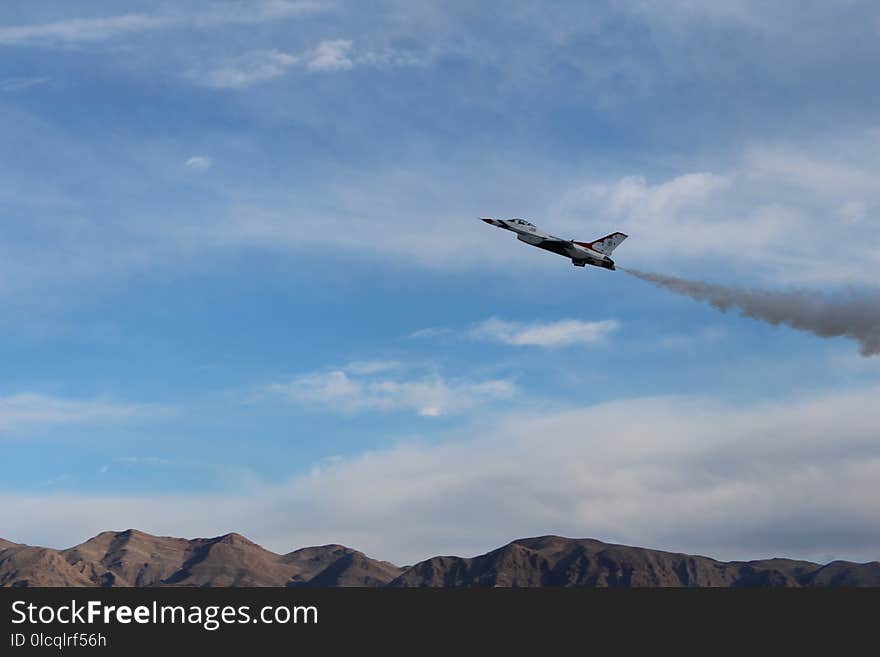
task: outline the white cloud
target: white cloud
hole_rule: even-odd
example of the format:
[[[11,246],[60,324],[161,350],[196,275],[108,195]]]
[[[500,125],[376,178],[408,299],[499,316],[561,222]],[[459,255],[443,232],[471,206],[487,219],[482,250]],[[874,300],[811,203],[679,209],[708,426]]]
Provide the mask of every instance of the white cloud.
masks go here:
[[[212,165],[212,159],[203,155],[193,156],[186,160],[185,165],[186,168],[197,170],[204,170],[209,169]]]
[[[842,161],[838,158],[825,158],[785,146],[763,146],[748,150],[744,157],[743,171],[746,176],[757,181],[765,180],[777,184],[788,184],[797,190],[808,190],[812,193],[827,194],[835,196],[841,194],[858,194],[876,192],[876,179],[872,172],[853,162]]]
[[[618,265],[689,275],[698,272],[722,282],[733,273],[745,275],[736,280],[759,279],[785,284],[874,283],[873,273],[880,265],[880,220],[880,191],[864,183],[880,175],[880,133],[863,135],[860,146],[838,141],[804,152],[775,148],[775,154],[785,150],[794,161],[822,162],[828,179],[807,173],[819,167],[805,166],[807,172],[794,176],[794,164],[784,179],[777,163],[760,164],[760,149],[748,148],[719,171],[696,171],[653,181],[641,176],[626,176],[604,181],[550,183],[538,169],[496,167],[489,196],[505,198],[499,217],[521,214],[561,238],[592,239],[618,229],[631,236],[614,254]],[[456,177],[455,172],[394,169],[366,174],[362,180],[324,186],[321,199],[333,198],[332,207],[320,213],[288,211],[248,203],[237,206],[222,220],[191,236],[192,241],[222,247],[312,248],[329,245],[341,249],[384,253],[418,262],[421,266],[444,269],[497,268],[513,263],[524,273],[540,269],[557,271],[565,262],[557,256],[530,248],[476,220],[474,208],[485,207],[486,199]],[[424,199],[436,198],[438,178],[447,182],[443,199],[436,199],[438,210],[424,214]],[[617,274],[589,270],[590,280]],[[376,229],[383,231],[383,240],[375,240]],[[834,157],[833,152],[847,152],[847,158]],[[531,198],[519,193],[528,188]]]
[[[11,45],[51,45],[103,41],[131,34],[179,26],[200,27],[210,27],[226,24],[253,24],[306,14],[324,10],[324,4],[313,2],[291,2],[283,0],[266,0],[262,2],[231,2],[217,3],[200,11],[154,14],[134,13],[108,17],[88,18],[76,18],[38,24],[11,26],[0,26],[0,44]]]
[[[328,11],[331,6],[323,2],[279,0],[238,0],[236,1],[213,3],[203,10],[186,15],[182,20],[203,27],[209,27],[225,24],[254,24],[294,17],[320,12]]]
[[[476,190],[458,168],[417,164],[362,172],[351,177],[332,174],[326,181],[293,190],[268,181],[259,195],[233,176],[206,181],[211,211],[197,215],[180,210],[145,222],[143,214],[106,223],[83,212],[74,235],[72,223],[58,220],[78,199],[34,187],[21,204],[34,204],[34,217],[41,229],[39,242],[21,239],[12,225],[6,226],[0,295],[31,308],[62,306],[113,284],[122,284],[132,272],[158,268],[180,270],[215,262],[218,256],[242,250],[281,254],[326,250],[384,261],[390,256],[407,266],[444,270],[496,272],[515,266],[522,276],[561,275],[586,282],[620,281],[620,272],[574,270],[563,258],[519,243],[513,236],[476,221],[474,208],[484,208],[503,198],[499,216],[523,215],[562,238],[590,239],[620,228],[631,236],[614,254],[619,265],[746,285],[759,284],[877,284],[873,273],[880,268],[880,190],[863,189],[858,176],[852,189],[785,183],[767,173],[749,175],[745,154],[719,172],[703,172],[654,181],[631,176],[603,182],[549,182],[539,167],[520,162],[493,162],[493,175]],[[826,151],[846,152],[850,167],[880,176],[879,133],[865,135],[861,147],[842,142],[810,150],[807,160],[835,161]],[[158,158],[154,169],[165,175],[168,157]],[[35,267],[35,247],[49,264]],[[428,201],[436,210],[424,211]],[[442,195],[436,181],[443,180]]]
[[[52,78],[45,76],[38,76],[36,77],[30,77],[8,78],[0,81],[0,91],[8,93],[12,93],[25,90],[33,87],[48,84]]]
[[[47,23],[30,25],[0,27],[0,44],[34,44],[45,43],[99,41],[135,32],[141,32],[168,26],[172,22],[168,16],[141,14],[126,14],[118,16],[101,18],[73,19]]]
[[[354,65],[350,56],[352,45],[351,40],[328,40],[322,42],[305,56],[305,65],[310,70],[323,71],[349,70]]]
[[[816,559],[876,560],[880,533],[880,508],[876,503],[876,483],[880,474],[880,446],[875,438],[880,412],[875,401],[880,391],[873,388],[786,402],[730,406],[699,398],[674,397],[625,400],[562,412],[518,414],[439,444],[406,444],[348,459],[327,461],[282,485],[262,485],[224,494],[111,497],[77,494],[54,495],[0,494],[0,523],[7,539],[66,547],[102,530],[132,527],[163,535],[208,536],[235,530],[280,553],[305,545],[342,542],[377,557],[407,563],[437,554],[473,555],[517,537],[550,533],[590,537],[642,546],[743,559],[778,555]]]
[[[437,375],[423,376],[403,375],[393,378],[387,376],[388,371],[399,367],[398,363],[356,363],[340,369],[301,374],[289,382],[271,385],[269,390],[296,404],[346,413],[376,411],[411,411],[423,416],[437,416],[460,413],[495,400],[512,398],[517,391],[513,382],[505,379],[493,379],[481,381],[462,379],[449,380]]]
[[[130,465],[165,465],[171,463],[166,459],[154,456],[124,456],[122,457],[117,457],[113,459],[115,462]]]
[[[733,27],[745,28],[751,31],[769,34],[782,30],[783,26],[773,21],[778,18],[773,12],[767,11],[766,5],[749,0],[732,0],[721,3],[707,3],[696,0],[672,0],[661,6],[648,2],[638,2],[625,5],[626,9],[656,25],[664,25],[668,28],[680,29],[692,22],[715,24]]]
[[[417,63],[417,59],[392,50],[378,51],[367,50],[355,52],[352,40],[323,40],[315,47],[296,54],[287,53],[276,49],[252,51],[229,59],[223,65],[205,72],[200,70],[192,71],[190,76],[193,80],[211,87],[220,88],[240,89],[281,77],[297,67],[308,71],[325,73],[350,70],[357,66],[363,66],[376,68],[393,65],[409,65]]]
[[[396,361],[382,361],[374,360],[372,361],[354,361],[345,365],[345,370],[351,373],[359,375],[366,375],[380,373],[398,369],[402,366],[400,362]]]
[[[453,329],[434,327],[430,327],[428,328],[420,329],[409,334],[408,338],[433,338],[447,336],[454,334]]]
[[[22,393],[0,398],[0,432],[20,429],[30,426],[81,423],[118,419],[130,417],[144,410],[144,406],[115,403],[100,399],[84,400],[75,400],[30,393]]]
[[[733,269],[745,269],[785,282],[807,283],[874,282],[872,273],[880,264],[880,254],[874,246],[880,239],[880,222],[871,219],[880,207],[880,188],[874,183],[880,170],[880,161],[872,151],[879,144],[876,135],[866,135],[861,145],[837,145],[849,154],[845,159],[818,150],[806,152],[780,146],[747,149],[735,165],[722,172],[693,172],[655,183],[638,176],[627,176],[612,182],[592,183],[570,189],[550,210],[554,225],[573,232],[583,216],[602,217],[607,228],[625,231],[632,237],[621,249],[620,257],[637,266],[663,266],[667,272],[711,259]]]
[[[845,224],[857,224],[866,219],[867,213],[866,202],[859,200],[852,200],[844,203],[838,208],[837,215]]]
[[[616,320],[606,320],[589,322],[572,319],[566,319],[550,322],[540,322],[526,323],[506,321],[491,317],[478,325],[469,334],[475,339],[495,341],[514,346],[533,346],[553,348],[581,344],[591,344],[600,342],[620,326]]]
[[[283,75],[291,68],[300,63],[301,57],[274,50],[253,51],[229,61],[226,65],[203,74],[194,74],[202,83],[212,87],[238,89],[277,78]]]

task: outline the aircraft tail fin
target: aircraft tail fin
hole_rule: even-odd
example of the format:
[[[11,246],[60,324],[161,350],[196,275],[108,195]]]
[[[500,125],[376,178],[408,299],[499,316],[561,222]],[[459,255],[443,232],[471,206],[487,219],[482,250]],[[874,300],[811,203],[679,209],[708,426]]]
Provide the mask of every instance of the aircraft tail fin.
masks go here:
[[[577,244],[591,249],[605,255],[610,255],[628,236],[620,232],[615,232],[592,242],[574,242]]]

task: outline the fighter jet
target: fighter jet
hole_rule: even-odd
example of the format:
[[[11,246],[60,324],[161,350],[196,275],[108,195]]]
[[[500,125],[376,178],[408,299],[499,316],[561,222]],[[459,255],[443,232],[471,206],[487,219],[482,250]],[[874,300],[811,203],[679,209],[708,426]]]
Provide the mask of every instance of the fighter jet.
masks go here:
[[[549,234],[540,229],[530,222],[517,218],[505,220],[486,218],[480,218],[483,222],[517,233],[517,239],[526,243],[558,254],[571,259],[573,266],[582,267],[588,264],[612,270],[616,270],[614,262],[610,257],[611,253],[628,237],[624,233],[616,232],[591,242],[580,242],[572,240],[564,240]]]

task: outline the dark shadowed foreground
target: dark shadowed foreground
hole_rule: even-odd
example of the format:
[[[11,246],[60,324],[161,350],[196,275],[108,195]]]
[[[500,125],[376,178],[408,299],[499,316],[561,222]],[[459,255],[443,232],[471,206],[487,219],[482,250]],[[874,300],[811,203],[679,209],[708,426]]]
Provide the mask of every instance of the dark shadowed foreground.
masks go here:
[[[723,312],[734,307],[743,316],[777,325],[781,324],[822,337],[847,337],[859,342],[861,356],[880,355],[880,290],[851,291],[834,295],[800,290],[781,292],[718,285],[631,269],[619,268],[629,274],[663,288],[710,304]]]
[[[0,585],[8,587],[102,586],[133,587],[168,586],[332,587],[343,586],[376,587],[648,587],[880,586],[880,562],[861,564],[839,561],[825,565],[786,559],[772,559],[744,562],[722,562],[709,558],[604,543],[593,539],[573,539],[549,536],[516,540],[496,550],[474,558],[436,557],[405,568],[366,557],[363,553],[337,544],[305,548],[281,555],[266,550],[236,533],[208,539],[186,539],[152,536],[132,529],[122,532],[104,532],[78,546],[64,550],[28,546],[0,540]]]

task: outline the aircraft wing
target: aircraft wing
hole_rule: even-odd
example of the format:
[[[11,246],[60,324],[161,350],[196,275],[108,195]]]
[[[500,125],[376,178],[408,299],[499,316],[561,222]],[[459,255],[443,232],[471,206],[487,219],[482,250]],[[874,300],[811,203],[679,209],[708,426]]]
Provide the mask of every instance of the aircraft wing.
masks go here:
[[[518,239],[531,245],[562,255],[568,257],[568,251],[571,247],[571,242],[569,241],[551,237],[549,238],[528,234],[518,234]]]

